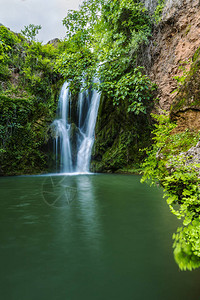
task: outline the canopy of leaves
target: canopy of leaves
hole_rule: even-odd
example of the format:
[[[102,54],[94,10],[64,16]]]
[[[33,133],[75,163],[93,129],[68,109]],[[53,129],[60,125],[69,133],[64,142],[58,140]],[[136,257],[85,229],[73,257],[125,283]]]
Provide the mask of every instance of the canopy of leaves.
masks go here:
[[[19,37],[4,26],[0,26],[0,80],[2,79],[6,79],[9,77],[10,73],[9,66],[14,63],[15,65],[16,61],[17,60],[13,61],[14,56],[15,58],[17,53],[20,47],[20,43],[22,38],[19,35]]]
[[[154,88],[151,84],[149,79],[136,69],[135,61],[140,44],[148,42],[148,38],[151,34],[151,21],[147,11],[144,6],[140,1],[124,0],[116,0],[112,1],[102,0],[89,0],[82,3],[79,10],[69,11],[63,22],[67,30],[66,40],[63,44],[62,54],[59,58],[56,65],[56,70],[62,74],[68,80],[73,80],[71,87],[73,90],[81,80],[84,75],[85,79],[85,89],[91,84],[91,78],[96,77],[101,78],[101,83],[96,88],[102,91],[112,100],[114,104],[118,104],[125,99],[130,102],[129,111],[136,113],[146,113],[146,100],[151,98],[152,92]],[[134,91],[137,84],[141,85],[138,89],[140,92]],[[128,91],[123,95],[123,88]],[[144,89],[140,87],[144,84]],[[143,89],[146,93],[141,93]]]
[[[21,30],[21,33],[30,41],[35,41],[36,37],[36,36],[41,28],[42,28],[41,25],[37,25],[31,24],[29,25],[24,27],[24,30]]]
[[[54,88],[60,78],[54,69],[54,63],[59,51],[51,45],[43,45],[36,41],[29,42],[20,34],[16,34],[12,32],[4,26],[0,26],[0,142],[0,173],[9,174],[31,173],[43,171],[47,163],[47,158],[42,149],[44,146],[47,134],[48,122],[50,124],[56,108],[55,98],[55,93],[59,91],[59,86]]]

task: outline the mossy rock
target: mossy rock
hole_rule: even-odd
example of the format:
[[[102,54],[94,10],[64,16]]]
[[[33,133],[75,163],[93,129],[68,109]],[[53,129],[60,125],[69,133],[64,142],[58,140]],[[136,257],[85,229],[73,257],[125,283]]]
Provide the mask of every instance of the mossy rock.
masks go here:
[[[195,61],[199,58],[200,54],[200,46],[195,52],[195,54],[194,54],[192,59],[194,63],[195,62],[197,62]]]
[[[171,111],[170,114],[172,119],[174,119],[177,113],[181,111],[185,111],[189,109],[196,110],[200,110],[200,48],[198,48],[193,57],[193,62],[186,78],[183,85],[178,92],[178,93],[171,107]]]
[[[91,167],[91,171],[96,172],[118,172],[118,170],[122,170],[125,166],[138,164],[144,159],[144,153],[139,150],[140,149],[146,147],[150,144],[150,127],[149,118],[145,115],[136,116],[132,113],[127,113],[128,103],[124,101],[120,106],[113,106],[113,102],[103,95],[101,99],[97,121],[96,128],[95,141],[92,153]]]

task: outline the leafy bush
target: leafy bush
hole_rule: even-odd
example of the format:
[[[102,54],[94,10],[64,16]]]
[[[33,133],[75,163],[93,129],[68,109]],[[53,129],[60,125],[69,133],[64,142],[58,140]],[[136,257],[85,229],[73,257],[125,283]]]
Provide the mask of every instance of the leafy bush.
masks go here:
[[[91,79],[96,76],[101,80],[100,85],[94,84],[94,87],[101,91],[116,105],[123,101],[130,102],[128,110],[136,114],[145,113],[151,102],[155,86],[153,86],[148,77],[142,73],[142,69],[136,67],[135,62],[139,46],[143,43],[148,43],[148,38],[151,34],[151,21],[147,11],[142,3],[138,1],[126,0],[120,1],[92,0],[82,2],[79,10],[69,11],[63,22],[67,30],[67,37],[62,55],[58,58],[55,70],[62,74],[68,80],[74,79],[71,83],[71,89],[77,90],[84,75],[85,79],[84,81],[86,89],[91,83]]]
[[[163,9],[165,5],[166,0],[158,0],[158,4],[154,12],[154,19],[157,25],[161,20],[161,16],[162,16]]]
[[[26,55],[24,65],[22,70],[24,78],[23,79],[26,85],[28,90],[31,94],[36,96],[40,101],[47,101],[51,96],[51,86],[55,80],[57,75],[54,69],[54,61],[57,56],[57,50],[51,45],[43,45],[38,42],[34,42],[26,49]]]
[[[54,71],[54,62],[58,53],[57,49],[50,45],[44,45],[34,42],[28,42],[20,35],[15,34],[3,26],[0,29],[0,138],[1,142],[0,146],[1,162],[0,173],[7,174],[17,174],[32,173],[44,171],[47,166],[47,157],[43,150],[46,143],[48,126],[54,116],[56,107],[55,96],[59,90],[59,86],[55,88],[60,76]]]
[[[21,33],[30,41],[35,41],[36,36],[41,28],[42,28],[41,25],[37,25],[31,24],[29,25],[24,27],[24,30],[21,30]]]
[[[0,38],[1,42],[3,41],[6,45],[11,47],[20,42],[20,40],[18,36],[14,33],[4,26],[0,26]]]
[[[200,266],[200,247],[197,238],[199,233],[200,203],[200,192],[199,185],[200,181],[199,174],[199,170],[200,166],[192,161],[190,157],[184,155],[183,151],[187,151],[198,142],[200,134],[187,130],[183,133],[175,134],[171,134],[176,125],[170,122],[169,116],[160,115],[162,116],[154,116],[159,123],[155,125],[156,129],[153,131],[154,137],[153,136],[154,143],[151,150],[147,150],[148,157],[143,165],[144,171],[142,182],[151,180],[151,183],[159,183],[164,189],[164,196],[167,197],[167,202],[172,213],[176,215],[178,219],[183,219],[183,227],[180,227],[177,232],[173,237],[175,239],[174,246],[174,254],[177,262],[182,270],[196,268]]]
[[[175,248],[174,253],[175,259],[179,266],[181,270],[191,270],[200,267],[200,244],[199,240],[200,232],[200,218],[198,217],[189,224],[188,226],[184,227],[178,228],[177,233],[173,235],[174,243],[173,247]]]
[[[7,80],[9,77],[11,73],[9,67],[11,64],[15,54],[16,46],[19,44],[20,40],[17,36],[5,27],[4,26],[0,26],[0,80]]]
[[[114,81],[110,78],[104,75],[104,80],[99,88],[108,95],[113,98],[113,105],[119,105],[121,101],[127,100],[130,104],[128,106],[128,111],[134,112],[137,116],[140,112],[141,113],[147,114],[147,108],[151,108],[150,107],[152,103],[151,101],[153,98],[153,92],[156,88],[156,85],[151,82],[147,76],[142,74],[142,67],[137,67],[139,68],[134,68],[133,72],[127,73],[129,74],[122,75],[120,79]],[[110,81],[106,80],[110,79]]]

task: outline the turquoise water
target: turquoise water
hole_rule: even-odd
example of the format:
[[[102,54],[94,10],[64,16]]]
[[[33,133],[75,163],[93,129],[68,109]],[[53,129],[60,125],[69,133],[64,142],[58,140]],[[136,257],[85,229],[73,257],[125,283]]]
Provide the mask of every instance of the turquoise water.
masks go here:
[[[175,217],[171,214],[167,205],[162,197],[162,190],[158,188],[151,188],[145,184],[140,184],[140,176],[112,175],[80,175],[78,176],[10,177],[0,178],[0,260],[1,264],[0,287],[0,299],[5,300],[106,300],[110,299],[141,300],[195,300],[200,299],[200,270],[183,272],[179,271],[173,257],[171,236],[179,224]]]

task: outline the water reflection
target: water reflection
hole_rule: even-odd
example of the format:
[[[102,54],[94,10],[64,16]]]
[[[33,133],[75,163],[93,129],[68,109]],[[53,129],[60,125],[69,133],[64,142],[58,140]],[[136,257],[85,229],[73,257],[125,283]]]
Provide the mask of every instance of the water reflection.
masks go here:
[[[53,184],[46,182],[50,192],[52,191],[52,186],[56,187],[56,197],[62,195],[57,202],[63,205],[58,207],[48,205],[44,200],[42,190],[46,177],[10,178],[0,178],[1,188],[0,215],[1,222],[0,233],[0,252],[1,272],[0,279],[1,297],[5,300],[17,299],[24,300],[33,300],[37,299],[48,300],[60,299],[107,300],[113,299],[118,300],[146,299],[151,300],[160,299],[164,300],[191,299],[198,299],[200,291],[199,284],[199,270],[192,272],[179,272],[178,268],[174,261],[171,246],[172,242],[171,237],[177,226],[177,220],[171,215],[165,202],[162,198],[162,191],[140,184],[140,178],[136,176],[97,175],[93,176],[85,175],[78,176],[66,176],[63,182],[64,176],[52,176]],[[66,186],[71,187],[77,191],[73,201],[66,202],[67,197],[65,193]]]
[[[100,249],[101,237],[103,236],[101,223],[100,222],[100,215],[99,208],[95,192],[95,188],[93,184],[92,177],[90,176],[83,176],[82,178],[80,177],[77,178],[77,189],[80,215],[82,220],[82,225],[84,229],[85,233],[86,243],[90,243],[93,248],[96,248],[93,250],[98,250]]]
[[[82,248],[83,252],[87,248],[87,256],[89,251],[92,256],[97,256],[101,251],[101,240],[103,235],[99,210],[98,203],[95,192],[95,186],[94,188],[92,177],[84,175],[82,176],[76,176],[65,179],[65,184],[72,187],[76,190],[76,195],[70,205],[66,205],[66,197],[64,192],[66,188],[64,184],[62,185],[56,197],[60,198],[60,195],[63,195],[62,204],[63,204],[62,209],[56,210],[53,215],[56,216],[57,221],[59,225],[58,230],[58,236],[63,235],[63,242],[67,244],[67,247],[70,247],[70,243],[76,243],[78,248]]]

